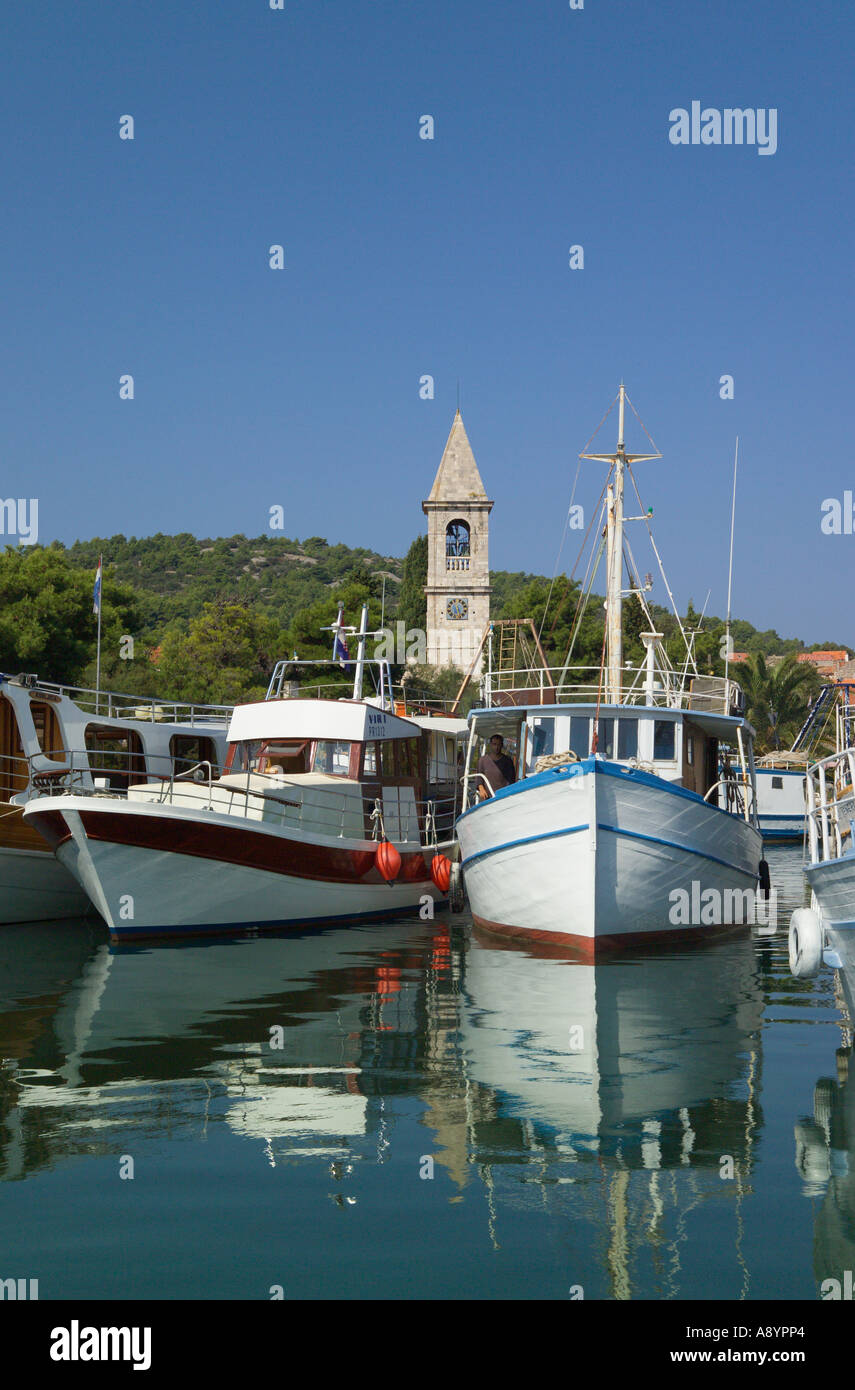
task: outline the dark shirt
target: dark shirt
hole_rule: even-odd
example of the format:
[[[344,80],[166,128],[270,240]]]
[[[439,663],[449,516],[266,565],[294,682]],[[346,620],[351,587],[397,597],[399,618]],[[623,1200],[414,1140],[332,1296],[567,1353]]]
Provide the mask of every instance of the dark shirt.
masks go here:
[[[483,755],[479,760],[477,767],[477,771],[485,776],[494,792],[516,781],[516,773],[512,759],[503,752],[496,761],[491,753]]]

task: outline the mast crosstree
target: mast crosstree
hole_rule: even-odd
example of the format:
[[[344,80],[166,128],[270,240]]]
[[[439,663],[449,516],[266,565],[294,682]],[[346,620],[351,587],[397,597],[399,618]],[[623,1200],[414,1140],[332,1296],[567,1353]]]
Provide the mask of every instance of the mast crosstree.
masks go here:
[[[613,467],[607,489],[606,553],[607,559],[606,636],[607,702],[618,704],[621,699],[623,563],[624,505],[625,474],[627,466],[637,462],[662,458],[661,452],[628,454],[625,449],[625,386],[621,381],[618,398],[619,404],[618,438],[616,451],[608,454],[581,452],[580,458],[608,463]]]

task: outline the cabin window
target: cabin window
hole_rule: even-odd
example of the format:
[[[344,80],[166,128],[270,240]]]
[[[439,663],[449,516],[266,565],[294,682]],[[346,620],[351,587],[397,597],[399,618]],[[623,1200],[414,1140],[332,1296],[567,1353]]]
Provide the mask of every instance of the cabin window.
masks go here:
[[[345,777],[349,776],[351,741],[331,740],[319,740],[316,746],[313,770],[327,775]]]
[[[41,752],[45,754],[57,754],[62,752],[62,737],[56,709],[48,702],[31,700],[30,709],[36,734]]]
[[[653,756],[655,761],[673,761],[675,757],[675,721],[654,720],[654,749]]]
[[[627,759],[637,756],[638,721],[634,719],[617,719],[609,718],[599,720],[598,752],[607,758]]]
[[[269,775],[284,774],[301,774],[307,772],[307,756],[308,740],[273,740],[264,744],[258,758],[258,771]]]
[[[215,773],[218,765],[215,745],[211,738],[186,735],[173,735],[170,740],[169,751],[175,765],[175,772],[179,774],[185,772],[203,762],[209,762]]]
[[[417,737],[398,741],[400,769],[401,775],[405,777],[418,778],[420,774],[419,757],[419,747],[420,741]]]
[[[366,743],[364,747],[363,776],[372,778],[377,777],[392,779],[396,776],[395,761],[395,740],[378,740]]]
[[[783,781],[782,777],[772,776],[772,789],[783,790]]]
[[[686,762],[689,766],[694,764],[694,739],[693,735],[687,735],[686,740]]]
[[[618,750],[617,755],[619,760],[637,757],[638,751],[638,721],[634,719],[621,719],[617,722],[619,726],[618,739]]]
[[[570,738],[569,743],[570,749],[581,759],[587,758],[590,754],[590,719],[579,717],[573,717],[570,722]]]
[[[227,766],[231,772],[254,772],[258,770],[258,763],[262,744],[261,740],[243,740],[236,744],[231,745]]]
[[[135,731],[109,726],[90,724],[85,729],[85,743],[90,769],[94,777],[106,777],[110,789],[123,790],[131,783],[145,777],[146,770],[141,739]]]
[[[532,732],[532,756],[535,760],[538,756],[551,755],[554,751],[554,735],[555,721],[551,719],[539,722],[534,725]]]

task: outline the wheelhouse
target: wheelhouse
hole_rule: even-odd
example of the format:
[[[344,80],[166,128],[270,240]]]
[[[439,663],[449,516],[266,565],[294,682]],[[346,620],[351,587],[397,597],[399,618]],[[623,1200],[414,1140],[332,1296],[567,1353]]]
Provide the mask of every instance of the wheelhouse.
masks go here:
[[[581,761],[592,756],[647,771],[691,791],[713,804],[733,806],[735,790],[749,788],[740,795],[741,809],[753,808],[754,764],[750,730],[741,717],[662,707],[571,704],[504,707],[476,710],[469,715],[470,735],[466,763],[465,805],[471,804],[486,781],[477,771],[478,761],[493,734],[501,734],[520,781],[563,762]]]

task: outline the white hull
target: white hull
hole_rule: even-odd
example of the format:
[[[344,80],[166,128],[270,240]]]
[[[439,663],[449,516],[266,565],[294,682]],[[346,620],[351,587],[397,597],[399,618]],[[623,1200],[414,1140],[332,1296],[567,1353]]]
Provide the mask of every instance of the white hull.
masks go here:
[[[90,910],[90,900],[73,876],[51,853],[12,848],[0,848],[0,924],[46,921],[80,916]]]
[[[830,860],[806,867],[805,874],[815,899],[826,934],[828,947],[837,953],[843,968],[844,986],[850,1008],[855,1007],[855,855],[845,855],[838,859]]]
[[[457,823],[466,888],[475,921],[491,930],[574,947],[588,953],[650,939],[676,939],[714,928],[724,929],[746,920],[738,905],[728,914],[731,891],[755,890],[761,853],[761,835],[749,823],[710,805],[659,778],[598,759],[588,759],[570,768],[532,778],[466,812]],[[708,889],[718,893],[723,909],[706,908]]]
[[[781,768],[756,768],[758,822],[765,841],[797,842],[803,839],[805,828],[805,772]]]
[[[414,861],[418,849],[418,879],[386,883],[374,865],[374,842],[284,833],[238,817],[210,813],[200,822],[197,813],[169,805],[112,801],[107,806],[95,797],[41,798],[33,814],[61,814],[70,833],[55,850],[60,863],[79,882],[116,939],[162,935],[187,935],[255,927],[272,928],[402,913],[420,908],[426,897],[440,901],[444,897],[429,878],[430,852],[409,846]],[[153,834],[162,841],[191,833],[199,852],[174,851],[144,843]],[[223,830],[234,847],[232,860],[210,857],[210,836]],[[318,876],[317,859],[319,852],[334,874],[342,863],[350,874],[362,873],[362,880],[339,881]],[[258,858],[296,865],[293,872],[252,864]],[[105,816],[113,829],[109,832],[96,817]]]

